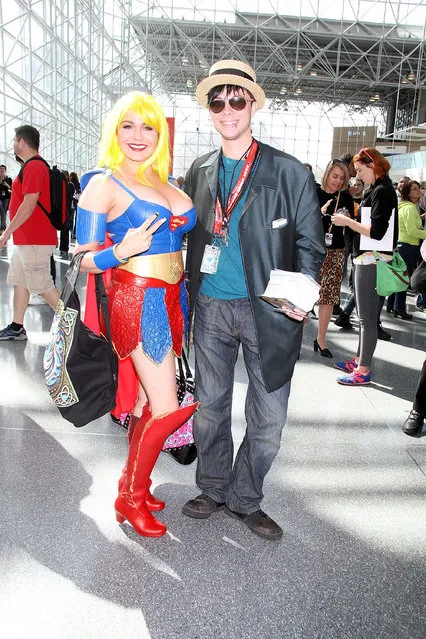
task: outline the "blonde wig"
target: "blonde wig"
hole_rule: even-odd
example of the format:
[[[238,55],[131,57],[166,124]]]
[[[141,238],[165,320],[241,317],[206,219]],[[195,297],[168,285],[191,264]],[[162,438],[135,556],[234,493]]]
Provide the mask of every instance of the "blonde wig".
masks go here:
[[[116,102],[106,118],[103,127],[99,155],[99,166],[107,167],[113,171],[119,169],[124,159],[124,155],[118,146],[117,131],[128,111],[132,110],[140,117],[144,124],[155,129],[158,134],[158,144],[153,154],[137,168],[136,177],[140,183],[152,186],[144,173],[150,166],[156,172],[163,183],[168,182],[170,160],[169,141],[169,134],[167,121],[161,108],[152,95],[142,92],[128,92]]]
[[[326,191],[328,179],[333,168],[337,167],[343,170],[345,177],[345,181],[340,190],[341,191],[345,191],[348,187],[350,177],[348,167],[346,163],[338,159],[332,159],[328,164],[322,177],[321,182],[322,189]]]

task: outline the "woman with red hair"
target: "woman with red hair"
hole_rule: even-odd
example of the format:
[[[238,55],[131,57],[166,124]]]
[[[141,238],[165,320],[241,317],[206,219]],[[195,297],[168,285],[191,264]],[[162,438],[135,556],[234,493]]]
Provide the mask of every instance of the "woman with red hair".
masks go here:
[[[355,232],[354,241],[355,293],[357,310],[360,323],[359,345],[356,357],[346,362],[336,362],[335,367],[347,374],[337,377],[338,384],[354,386],[370,383],[370,367],[377,341],[377,313],[381,300],[376,291],[376,258],[372,250],[361,249],[360,242],[362,236],[378,242],[383,239],[388,229],[392,216],[394,212],[393,231],[390,250],[378,250],[378,258],[386,263],[392,260],[393,249],[396,247],[398,236],[397,196],[388,174],[390,167],[388,160],[375,149],[370,147],[361,150],[353,159],[357,174],[367,187],[359,208],[359,222],[338,213],[331,218],[335,226],[347,226]],[[370,221],[362,220],[362,208],[370,208]]]

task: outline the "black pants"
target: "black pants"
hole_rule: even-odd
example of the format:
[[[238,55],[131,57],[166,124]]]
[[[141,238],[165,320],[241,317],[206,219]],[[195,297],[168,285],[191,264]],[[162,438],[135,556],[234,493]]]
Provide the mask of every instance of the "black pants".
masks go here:
[[[420,413],[426,418],[426,361],[425,359],[420,375],[413,405],[413,408]]]
[[[51,255],[50,260],[50,269],[53,282],[56,287],[56,266],[55,261],[53,255]]]
[[[60,251],[68,253],[69,251],[70,236],[70,232],[73,227],[73,218],[71,214],[69,214],[66,223],[64,227],[60,232],[60,242],[59,247]]]

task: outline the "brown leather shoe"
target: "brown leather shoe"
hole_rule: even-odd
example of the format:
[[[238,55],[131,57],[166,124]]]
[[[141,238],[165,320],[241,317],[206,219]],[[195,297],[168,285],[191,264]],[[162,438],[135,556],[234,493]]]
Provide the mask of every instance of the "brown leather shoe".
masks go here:
[[[424,416],[420,413],[414,409],[412,409],[409,415],[405,421],[402,427],[403,432],[409,435],[412,435],[422,430],[423,425],[424,421]]]
[[[207,495],[202,493],[195,498],[189,501],[183,506],[182,511],[183,514],[193,518],[204,519],[210,517],[210,515],[224,507],[224,503],[217,502]]]
[[[235,512],[227,507],[225,509],[225,514],[241,521],[255,534],[265,539],[272,540],[278,540],[282,538],[283,532],[282,528],[270,517],[260,509],[248,514]]]

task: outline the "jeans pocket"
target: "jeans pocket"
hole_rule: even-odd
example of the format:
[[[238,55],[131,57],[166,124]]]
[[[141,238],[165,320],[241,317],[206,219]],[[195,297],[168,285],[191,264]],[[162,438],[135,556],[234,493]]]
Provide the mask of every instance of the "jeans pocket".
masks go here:
[[[196,304],[203,305],[201,306],[206,306],[210,304],[214,301],[214,298],[208,296],[200,292],[199,293],[197,297]]]

